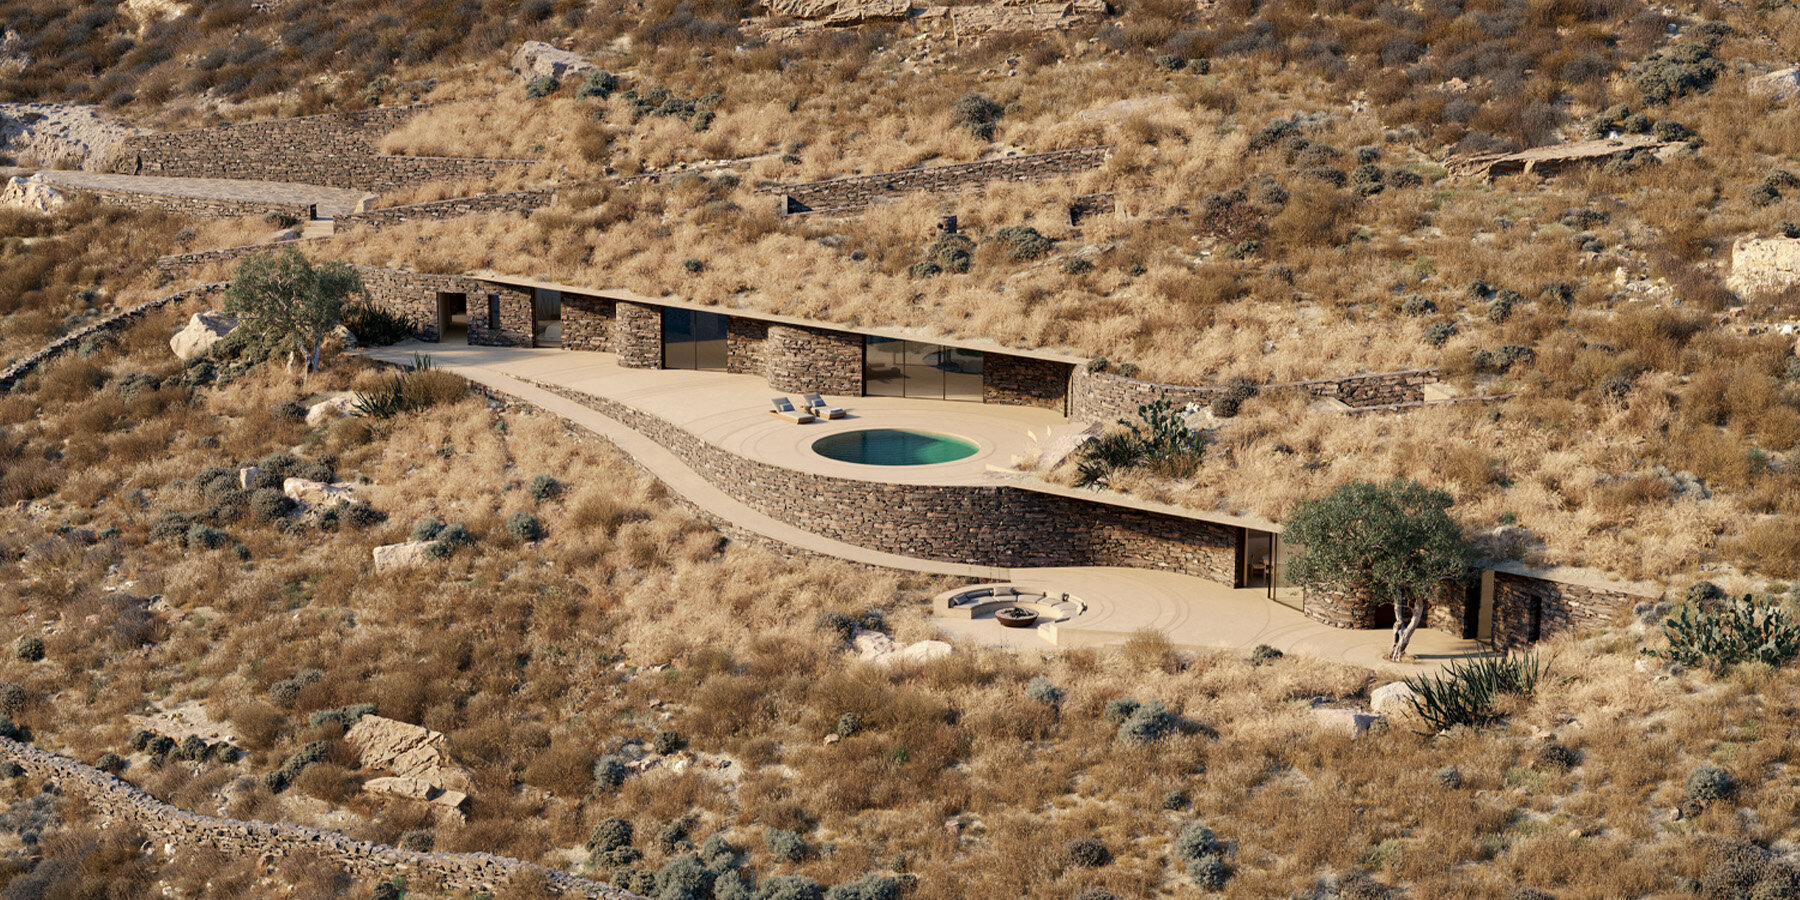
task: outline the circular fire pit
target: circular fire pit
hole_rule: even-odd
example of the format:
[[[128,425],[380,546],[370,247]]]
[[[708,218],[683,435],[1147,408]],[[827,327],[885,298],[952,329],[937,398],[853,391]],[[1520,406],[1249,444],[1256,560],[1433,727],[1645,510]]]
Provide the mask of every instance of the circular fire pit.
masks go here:
[[[1025,628],[1034,626],[1038,618],[1038,613],[1018,606],[1011,606],[999,610],[994,613],[994,617],[1002,626],[1010,628]]]

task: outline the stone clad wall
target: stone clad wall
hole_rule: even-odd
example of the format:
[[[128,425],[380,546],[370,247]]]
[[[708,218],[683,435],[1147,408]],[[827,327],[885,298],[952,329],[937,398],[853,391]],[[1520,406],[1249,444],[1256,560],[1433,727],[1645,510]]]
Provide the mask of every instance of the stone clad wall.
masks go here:
[[[801,393],[813,391],[839,396],[861,397],[863,393],[863,336],[859,334],[771,323],[763,352],[764,375],[775,390]]]
[[[376,230],[385,226],[416,220],[439,220],[477,214],[512,213],[527,214],[548,205],[553,200],[553,192],[544,190],[484,194],[401,206],[376,209],[350,214],[339,214],[334,220],[336,227],[363,226]]]
[[[357,879],[382,879],[400,876],[430,884],[443,891],[490,892],[504,888],[518,875],[538,876],[552,895],[600,900],[642,900],[629,892],[515,859],[487,854],[421,853],[352,839],[335,832],[289,824],[227,819],[192,813],[156,799],[128,782],[76,761],[6,738],[0,738],[0,757],[18,763],[29,776],[56,784],[63,793],[82,797],[102,822],[136,828],[158,841],[183,848],[212,848],[229,855],[256,859],[310,853],[327,859]]]
[[[462,293],[467,296],[469,313],[472,321],[479,305],[484,316],[487,286],[476,280],[460,276],[424,274],[366,266],[356,266],[370,300],[389,311],[408,318],[414,323],[416,335],[422,340],[435,342],[439,339],[437,293]]]
[[[386,191],[425,181],[458,178],[492,178],[502,172],[529,162],[520,160],[387,156],[377,153],[379,139],[426,107],[408,106],[247,123],[211,128],[130,136],[120,143],[110,168],[117,173],[155,176],[296,182],[372,191]]]
[[[1494,637],[1496,645],[1502,649],[1527,647],[1534,642],[1571,629],[1606,625],[1630,610],[1637,603],[1650,598],[1627,592],[1550,581],[1496,570],[1494,592]]]
[[[275,252],[287,247],[299,250],[304,243],[319,239],[304,239],[254,244],[211,250],[169,255],[158,257],[155,263],[157,268],[164,270],[199,267],[210,263],[231,261],[260,253]]]
[[[1237,529],[1199,520],[1006,486],[927,486],[888,484],[824,476],[747,459],[710,444],[667,421],[616,402],[552,385],[539,385],[611,416],[669,448],[711,483],[759,511],[813,533],[874,550],[939,561],[997,567],[1111,565],[1171,570],[1231,585],[1236,566]]]
[[[59,190],[92,197],[102,204],[142,211],[157,211],[199,217],[229,217],[279,215],[305,222],[313,217],[314,211],[311,205],[269,201],[220,199],[79,187],[66,187],[58,185]]]
[[[128,326],[154,310],[191,299],[209,298],[222,293],[228,286],[227,281],[200,285],[144,302],[66,334],[37,351],[13,362],[0,371],[0,391],[8,391],[34,369],[79,346],[81,342],[97,334]]]
[[[765,352],[769,336],[769,324],[763,321],[730,315],[727,320],[727,340],[728,372],[740,374],[761,374],[766,371]]]
[[[984,357],[983,386],[984,402],[1045,408],[1067,414],[1068,390],[1074,365],[988,352]]]
[[[1091,147],[990,160],[972,163],[938,166],[786,185],[774,185],[757,189],[757,193],[785,196],[789,200],[785,212],[818,212],[860,209],[877,202],[910,193],[958,191],[1000,180],[1033,182],[1095,168],[1104,163],[1110,151],[1109,147]]]
[[[617,301],[613,351],[619,356],[619,364],[626,367],[660,369],[663,365],[661,307],[626,301]]]
[[[469,344],[491,346],[534,347],[535,295],[532,290],[494,283],[476,281],[481,293],[469,295]],[[489,320],[489,298],[498,295],[500,316],[498,322]]]
[[[1133,416],[1140,405],[1164,398],[1179,408],[1190,403],[1207,404],[1223,389],[1215,386],[1190,386],[1163,384],[1133,379],[1110,373],[1087,371],[1085,367],[1076,367],[1073,374],[1069,418],[1086,421],[1109,421]],[[1423,400],[1422,386],[1439,381],[1439,372],[1435,368],[1381,373],[1360,374],[1338,378],[1264,385],[1259,388],[1266,391],[1295,389],[1304,391],[1314,399],[1333,399],[1355,408],[1415,403]]]
[[[612,300],[569,293],[564,293],[562,300],[562,344],[565,349],[603,352],[612,350],[613,324],[617,316],[616,305]]]

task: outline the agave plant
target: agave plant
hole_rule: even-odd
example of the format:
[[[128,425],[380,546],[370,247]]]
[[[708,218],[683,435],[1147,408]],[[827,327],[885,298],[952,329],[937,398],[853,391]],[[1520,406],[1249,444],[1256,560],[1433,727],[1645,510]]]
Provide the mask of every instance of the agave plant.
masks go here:
[[[1433,676],[1415,676],[1405,681],[1413,693],[1409,700],[1414,710],[1433,732],[1442,731],[1457,725],[1478,726],[1491,723],[1501,718],[1495,703],[1503,695],[1511,694],[1529,696],[1549,666],[1539,661],[1534,653],[1480,658],[1466,663],[1452,663],[1446,672]]]

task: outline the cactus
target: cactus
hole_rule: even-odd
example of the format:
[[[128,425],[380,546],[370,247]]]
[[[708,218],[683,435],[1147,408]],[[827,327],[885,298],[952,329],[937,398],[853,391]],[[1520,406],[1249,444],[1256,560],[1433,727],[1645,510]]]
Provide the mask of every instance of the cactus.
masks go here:
[[[1757,661],[1773,666],[1779,666],[1800,652],[1800,626],[1789,610],[1767,599],[1747,595],[1727,606],[1708,612],[1689,604],[1664,622],[1662,631],[1669,644],[1666,649],[1643,652],[1683,665],[1723,671],[1743,662]]]

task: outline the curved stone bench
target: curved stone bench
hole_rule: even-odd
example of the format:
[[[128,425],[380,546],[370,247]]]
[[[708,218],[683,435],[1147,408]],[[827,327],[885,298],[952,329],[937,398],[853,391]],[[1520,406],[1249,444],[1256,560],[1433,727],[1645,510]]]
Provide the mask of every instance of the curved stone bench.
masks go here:
[[[1085,602],[1065,594],[1055,599],[1042,590],[1023,588],[1010,584],[988,584],[962,587],[945,592],[934,598],[933,606],[941,609],[946,616],[974,619],[1008,607],[1016,606],[1036,612],[1040,616],[1039,625],[1045,625],[1065,622],[1087,611]]]

